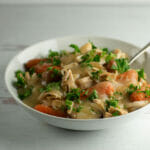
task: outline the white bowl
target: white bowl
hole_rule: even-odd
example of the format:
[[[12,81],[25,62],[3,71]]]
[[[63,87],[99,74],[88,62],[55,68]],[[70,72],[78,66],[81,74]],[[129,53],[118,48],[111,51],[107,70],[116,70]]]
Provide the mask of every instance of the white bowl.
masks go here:
[[[43,56],[48,54],[49,49],[56,50],[65,49],[69,50],[71,49],[67,46],[73,43],[74,43],[80,46],[85,43],[89,41],[89,40],[99,47],[106,47],[112,50],[116,48],[118,48],[129,54],[129,56],[133,56],[139,49],[138,47],[132,44],[122,41],[114,39],[92,36],[69,36],[71,37],[66,37],[48,40],[46,41],[40,42],[34,45],[27,48],[20,53],[12,59],[6,69],[5,76],[5,81],[8,89],[11,94],[16,101],[22,108],[28,112],[33,116],[48,123],[49,124],[59,127],[67,129],[78,130],[97,130],[107,128],[111,128],[119,126],[122,124],[125,124],[132,121],[137,118],[138,118],[138,115],[144,113],[150,106],[149,104],[142,108],[135,111],[122,116],[114,117],[110,118],[96,119],[81,120],[77,119],[62,118],[49,115],[39,112],[34,109],[33,109],[25,104],[18,98],[16,89],[13,87],[12,82],[14,79],[14,72],[19,69],[23,69],[23,64],[27,61],[38,56]],[[143,66],[146,71],[146,73],[150,73],[148,69],[148,64],[150,63],[150,59],[148,59],[149,55],[149,53],[147,53],[137,61],[134,65],[136,68],[136,66],[141,67]]]

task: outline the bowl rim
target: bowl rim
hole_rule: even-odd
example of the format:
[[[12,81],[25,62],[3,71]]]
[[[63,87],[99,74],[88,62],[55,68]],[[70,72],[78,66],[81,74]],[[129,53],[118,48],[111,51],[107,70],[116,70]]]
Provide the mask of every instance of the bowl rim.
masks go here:
[[[18,98],[15,94],[11,89],[9,85],[9,83],[7,79],[7,74],[8,76],[9,69],[11,65],[19,55],[20,55],[25,51],[26,51],[31,48],[35,46],[37,46],[49,41],[56,40],[61,40],[67,38],[98,38],[106,40],[110,40],[120,42],[131,46],[137,48],[135,49],[139,49],[141,48],[129,42],[114,38],[100,36],[96,36],[92,35],[93,36],[87,35],[71,35],[73,36],[68,36],[52,38],[38,42],[35,43],[28,46],[19,52],[12,58],[11,59],[7,65],[6,70],[5,68],[5,73],[4,77],[6,86],[9,92],[12,96],[12,97],[17,103],[23,107],[27,108],[29,110],[39,114],[40,115],[44,115],[46,117],[57,119],[59,119],[67,121],[84,122],[92,121],[112,120],[124,118],[136,113],[142,111],[148,107],[150,106],[150,104],[147,104],[147,105],[132,112],[130,112],[124,115],[114,117],[106,118],[89,119],[77,119],[67,118],[59,117],[44,113],[41,112],[36,110],[33,108],[22,102],[22,100]]]

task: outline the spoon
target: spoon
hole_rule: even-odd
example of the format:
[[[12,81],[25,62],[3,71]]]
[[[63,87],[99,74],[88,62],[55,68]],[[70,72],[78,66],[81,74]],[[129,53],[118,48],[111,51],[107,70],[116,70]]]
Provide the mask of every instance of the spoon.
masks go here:
[[[150,49],[150,42],[145,46],[138,52],[130,59],[129,64],[130,65],[138,58],[149,49]]]

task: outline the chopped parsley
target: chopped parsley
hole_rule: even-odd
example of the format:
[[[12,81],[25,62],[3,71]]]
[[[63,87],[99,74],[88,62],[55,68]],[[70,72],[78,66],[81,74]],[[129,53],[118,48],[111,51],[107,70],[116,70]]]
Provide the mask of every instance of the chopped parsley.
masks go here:
[[[48,92],[52,90],[60,90],[61,85],[60,82],[52,82],[50,83],[44,87],[40,89],[40,92]]]
[[[108,49],[109,48],[102,48],[104,49],[100,49],[102,50],[101,57],[104,57],[110,53]]]
[[[49,78],[56,82],[56,81],[61,80],[62,75],[60,70],[53,67],[46,68],[48,69],[46,70],[50,71],[50,73]]]
[[[145,97],[150,97],[150,88],[147,87],[144,91],[140,90],[141,91],[135,91],[138,93],[145,93]]]
[[[134,92],[142,88],[140,86],[136,86],[132,84],[131,83],[127,90],[127,93],[130,95]]]
[[[66,98],[67,99],[73,101],[80,102],[80,98],[81,90],[78,88],[74,89],[71,90],[71,91],[67,93]]]
[[[114,53],[110,52],[106,57],[105,59],[106,63],[110,63],[108,62],[116,57],[116,55]]]
[[[124,73],[125,72],[130,68],[128,63],[128,59],[124,58],[119,58],[121,59],[117,59],[115,60],[116,64],[117,65],[112,65],[112,69],[116,70],[120,73]]]
[[[92,49],[96,49],[97,48],[93,43],[93,42],[89,40],[90,44],[91,42],[92,48]]]
[[[140,81],[140,79],[144,79],[145,81],[144,73],[144,69],[143,68],[139,70],[137,70],[138,76],[138,81]]]
[[[79,111],[80,113],[81,109],[83,109],[83,106],[79,105],[77,108],[73,108],[73,111],[78,113]]]
[[[61,62],[60,58],[58,58],[54,57],[52,61],[52,63],[54,66],[58,66],[62,63]]]
[[[108,53],[109,53],[109,52],[108,48],[103,48],[102,51]]]
[[[114,95],[118,95],[122,96],[124,94],[121,92],[116,91],[115,93],[114,91]]]
[[[32,94],[32,88],[24,88],[23,91],[22,90],[19,94],[18,92],[18,97],[22,100],[28,97]]]
[[[61,71],[55,68],[53,70],[54,75],[56,75],[60,74]]]
[[[62,56],[67,55],[67,51],[65,50],[61,50],[60,52],[60,56]]]
[[[70,100],[66,99],[65,102],[65,103],[67,110],[70,110],[73,102]]]
[[[14,82],[14,86],[19,87],[24,87],[25,85],[26,84],[24,79],[25,73],[20,70],[19,70],[15,72],[15,76],[17,79],[18,80]]]
[[[95,72],[91,72],[92,78],[94,80],[99,80],[100,75],[102,72],[102,70],[99,70]]]
[[[80,53],[80,49],[79,48],[76,44],[70,44],[69,46],[74,49],[74,53]]]
[[[50,50],[49,53],[48,57],[51,58],[56,57],[54,56],[59,56],[59,52],[54,51]]]
[[[38,63],[41,65],[45,63],[46,62],[42,60]]]
[[[150,88],[148,88],[143,92],[147,95],[145,96],[148,97],[150,96]]]
[[[93,68],[92,64],[88,63],[81,63],[81,67],[86,67]]]
[[[94,91],[89,95],[88,100],[93,101],[93,100],[98,98],[98,95],[96,90],[92,90]]]
[[[112,113],[112,116],[119,116],[120,115],[119,111],[116,111]]]
[[[100,55],[97,54],[93,59],[94,62],[99,62],[100,60]]]
[[[82,90],[81,91],[81,95],[83,96],[87,96],[89,91],[84,89]]]
[[[108,100],[106,100],[106,106],[107,104],[106,109],[107,111],[110,106],[115,107],[119,106],[118,105],[118,100],[113,97],[112,97]]]
[[[34,67],[30,68],[29,71],[30,75],[31,75],[36,72],[35,71]]]
[[[88,63],[92,62],[95,55],[95,50],[92,50],[90,51],[81,57],[82,60],[81,63]]]
[[[94,49],[88,52],[84,55],[81,57],[81,61],[82,59],[81,63],[83,66],[83,64],[87,66],[91,66],[89,67],[93,66],[89,63],[92,62],[99,62],[100,60],[100,55],[96,54],[95,56],[95,50]]]
[[[36,75],[40,78],[42,78],[42,74],[40,73],[39,73]]]
[[[53,67],[48,67],[47,70],[49,71],[53,69]]]
[[[60,56],[61,56],[59,52],[50,50],[49,52],[48,59],[49,57],[49,62],[50,62],[55,66],[59,66],[61,63]]]
[[[76,108],[76,112],[80,112],[83,107],[81,106],[80,106]]]

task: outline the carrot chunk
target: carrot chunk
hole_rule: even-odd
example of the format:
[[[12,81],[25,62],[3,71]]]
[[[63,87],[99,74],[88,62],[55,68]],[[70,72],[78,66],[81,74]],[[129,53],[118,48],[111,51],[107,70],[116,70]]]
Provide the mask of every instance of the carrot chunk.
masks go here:
[[[133,84],[137,82],[138,80],[138,73],[134,70],[130,70],[128,71],[123,73],[117,76],[117,81],[124,83],[133,83]]]
[[[66,115],[63,111],[59,110],[55,110],[51,107],[50,107],[40,104],[37,105],[33,108],[41,112],[52,115],[59,117],[66,117]]]
[[[34,58],[36,59],[32,59],[28,61],[25,65],[26,68],[29,69],[33,67],[42,61],[46,61],[48,59]]]

